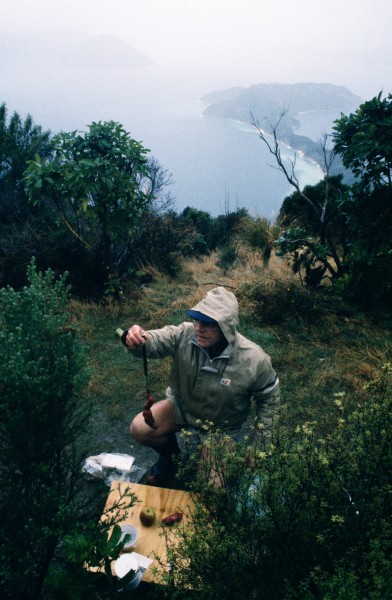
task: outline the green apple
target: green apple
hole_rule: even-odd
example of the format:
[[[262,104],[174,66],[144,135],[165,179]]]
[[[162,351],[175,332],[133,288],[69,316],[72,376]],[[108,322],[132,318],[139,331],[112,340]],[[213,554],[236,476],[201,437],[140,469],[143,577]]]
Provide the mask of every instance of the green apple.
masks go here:
[[[149,526],[153,525],[156,519],[156,514],[153,508],[149,506],[145,506],[140,512],[139,518],[140,518],[141,523],[145,526]]]

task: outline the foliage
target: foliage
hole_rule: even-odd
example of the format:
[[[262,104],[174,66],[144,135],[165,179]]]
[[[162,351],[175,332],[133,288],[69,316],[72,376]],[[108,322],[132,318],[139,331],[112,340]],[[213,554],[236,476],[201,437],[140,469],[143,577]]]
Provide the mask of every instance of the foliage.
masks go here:
[[[387,187],[389,197],[391,197],[392,187],[391,175],[392,165],[392,93],[382,100],[382,92],[378,96],[362,104],[352,115],[343,115],[335,121],[334,132],[335,149],[342,157],[344,165],[352,170],[361,182],[362,187],[369,191],[374,189]]]
[[[217,261],[218,266],[222,269],[223,273],[226,274],[230,268],[234,265],[238,257],[238,250],[237,245],[235,241],[230,241],[220,249],[218,263]]]
[[[151,265],[165,273],[171,276],[177,275],[180,269],[179,259],[185,257],[206,255],[208,251],[203,235],[190,223],[184,220],[173,211],[168,211],[161,215],[152,213],[146,216],[139,240],[133,244],[134,255],[141,265]]]
[[[36,154],[43,156],[49,156],[50,152],[49,137],[51,132],[42,130],[41,126],[34,124],[32,117],[29,115],[23,120],[17,112],[14,112],[10,119],[7,118],[7,108],[5,103],[0,104],[0,192],[2,196],[5,192],[13,193],[17,190],[23,192],[22,180],[27,161],[34,158]]]
[[[315,185],[308,185],[304,187],[303,192],[313,203],[305,202],[301,193],[296,191],[284,199],[278,217],[279,222],[284,228],[295,226],[306,228],[308,235],[321,239],[327,235],[344,251],[346,251],[345,226],[344,214],[340,211],[340,205],[344,196],[348,190],[348,186],[344,184],[342,175],[337,175],[322,180]],[[316,212],[314,211],[313,206],[322,206],[326,195],[328,194],[329,201],[326,207],[324,218],[324,222],[327,229],[324,229]]]
[[[129,509],[137,503],[137,496],[127,487],[110,507],[105,509],[100,520],[81,523],[71,531],[64,536],[62,544],[58,551],[56,565],[52,564],[45,582],[45,592],[47,596],[57,598],[60,594],[65,598],[73,599],[78,598],[101,597],[98,591],[102,589],[104,597],[117,597],[118,593],[134,576],[136,572],[130,571],[120,582],[112,573],[112,562],[119,558],[129,538],[129,533],[123,537],[119,523],[125,519]],[[66,573],[68,577],[68,581],[73,581],[72,591],[66,594],[62,590]],[[60,561],[62,566],[61,571],[59,567]],[[89,591],[86,596],[86,586]]]
[[[284,200],[279,215],[279,224],[286,229],[276,241],[278,255],[289,259],[292,265],[293,270],[307,286],[312,287],[318,286],[324,277],[330,277],[333,281],[341,277],[347,270],[347,255],[348,249],[346,216],[341,209],[342,201],[348,190],[348,186],[342,183],[342,175],[326,177],[316,185],[304,187],[303,191],[296,191]]]
[[[362,398],[353,411],[346,408],[344,394],[334,394],[335,416],[326,423],[307,422],[293,430],[291,425],[275,427],[271,445],[266,445],[257,433],[255,441],[245,439],[243,444],[230,445],[224,433],[211,434],[208,445],[212,463],[198,469],[198,477],[193,489],[200,501],[191,516],[191,531],[178,528],[175,541],[167,539],[168,557],[173,568],[167,577],[168,588],[163,590],[164,597],[177,598],[267,598],[277,600],[302,597],[310,599],[340,597],[382,599],[388,597],[391,581],[391,536],[392,532],[390,482],[392,466],[392,454],[390,444],[391,420],[387,418],[391,411],[390,366],[386,364],[377,380],[363,392]],[[221,485],[217,487],[207,483],[211,465],[218,471]]]
[[[329,136],[325,134],[320,143],[320,152],[324,175],[324,179],[321,186],[308,186],[302,190],[296,173],[296,155],[291,159],[286,159],[282,156],[279,138],[282,122],[288,111],[283,109],[275,125],[271,125],[272,141],[261,128],[258,122],[253,119],[253,124],[257,131],[260,138],[274,157],[278,168],[283,174],[288,182],[296,191],[297,195],[285,204],[296,208],[295,213],[301,221],[305,212],[311,213],[311,224],[306,223],[306,227],[303,232],[298,228],[292,233],[289,228],[277,242],[282,256],[294,257],[294,267],[301,276],[301,270],[305,271],[305,283],[310,286],[318,286],[325,277],[334,282],[346,273],[345,257],[346,245],[334,230],[334,223],[336,219],[331,220],[331,216],[336,212],[336,196],[337,184],[341,186],[341,182],[336,177],[332,177],[333,184],[331,188],[331,169],[336,155],[329,147]],[[291,210],[290,221],[293,222],[293,214]],[[301,208],[307,204],[307,209]]]
[[[242,219],[238,228],[241,239],[249,244],[252,249],[261,251],[263,256],[264,264],[267,265],[274,247],[274,243],[279,231],[279,226],[271,221],[271,220],[264,217],[259,217],[253,218],[248,215]]]
[[[244,208],[239,208],[234,211],[227,211],[223,214],[217,217],[217,237],[218,241],[217,246],[224,246],[230,243],[235,235],[241,227],[242,222],[248,215],[248,211]]]
[[[376,189],[370,193],[366,193],[359,184],[354,186],[350,195],[345,201],[341,208],[346,212],[347,226],[347,231],[350,241],[350,248],[347,258],[348,270],[347,277],[342,281],[342,285],[337,288],[340,293],[352,302],[369,307],[377,306],[385,308],[389,306],[392,298],[392,257],[391,244],[392,234],[391,201],[385,189]]]
[[[220,259],[219,264],[228,268],[232,265],[237,256],[236,243],[236,237],[243,219],[246,218],[246,211],[240,210],[213,218],[206,212],[187,207],[182,213],[178,214],[173,211],[168,211],[161,215],[149,214],[145,220],[140,240],[140,245],[134,243],[133,248],[134,254],[142,265],[150,264],[171,276],[175,276],[179,274],[181,267],[181,259],[191,257],[198,258],[208,255],[215,249],[220,248]]]
[[[154,158],[147,158],[145,149],[128,135],[118,123],[93,123],[86,134],[74,132],[61,133],[50,140],[48,132],[44,132],[28,116],[24,122],[16,112],[7,124],[7,112],[4,103],[0,108],[0,157],[1,161],[0,184],[0,284],[10,284],[20,288],[25,282],[26,267],[33,255],[41,269],[51,268],[60,273],[68,271],[73,292],[80,297],[101,297],[104,292],[120,297],[146,253],[143,244],[151,222],[172,206],[173,198],[165,191],[171,182],[171,177]],[[29,202],[25,187],[35,202]],[[154,253],[159,255],[159,248],[154,247]]]
[[[289,257],[294,273],[299,275],[300,279],[309,287],[315,287],[319,286],[327,271],[331,255],[328,251],[328,246],[322,244],[319,240],[315,240],[307,234],[305,230],[299,227],[294,227],[285,231],[276,241],[278,248],[277,255],[283,257]],[[301,274],[304,270],[304,276]]]
[[[71,132],[58,134],[52,139],[53,159],[43,160],[39,157],[30,163],[25,175],[25,184],[34,203],[42,207],[48,203],[55,207],[59,217],[79,243],[92,254],[103,286],[110,273],[122,274],[129,265],[128,245],[147,210],[151,207],[154,197],[148,188],[147,182],[149,175],[146,151],[139,142],[132,139],[119,123],[111,122],[91,123],[86,133]]]
[[[211,217],[209,213],[189,207],[187,207],[179,216],[179,221],[194,228],[203,242],[205,247],[205,253],[214,251],[219,248],[225,248],[232,245],[236,234],[240,231],[243,221],[249,218],[248,214],[246,209],[239,209],[231,212],[228,210],[224,213],[215,217]]]
[[[360,106],[354,114],[343,116],[335,122],[334,137],[336,151],[340,153],[346,166],[352,169],[358,179],[352,187],[350,195],[345,197],[342,206],[346,218],[348,238],[350,242],[350,251],[349,256],[350,274],[345,283],[344,290],[348,296],[358,302],[368,304],[376,302],[387,305],[392,297],[391,281],[392,267],[392,259],[390,243],[392,231],[392,215],[391,211],[392,189],[392,94],[382,100],[380,93],[378,96]]]
[[[279,255],[289,259],[295,272],[307,286],[316,287],[327,277],[336,287],[336,291],[345,293],[348,298],[364,304],[379,302],[387,305],[392,295],[391,283],[392,263],[390,244],[392,227],[391,214],[392,181],[391,174],[392,94],[382,100],[381,93],[375,98],[362,104],[354,114],[344,115],[335,121],[333,137],[334,146],[331,151],[328,146],[328,136],[324,136],[321,146],[322,150],[324,178],[319,184],[301,189],[296,174],[296,159],[287,161],[282,157],[279,139],[279,128],[287,111],[283,110],[276,124],[272,126],[272,140],[268,138],[257,122],[253,121],[261,139],[275,158],[279,169],[296,191],[284,200],[279,217],[280,224],[286,228],[276,241]],[[344,165],[356,178],[350,186],[342,183],[343,175],[331,176],[331,169],[336,155],[340,155]]]
[[[208,212],[193,208],[188,206],[182,212],[179,216],[180,220],[184,222],[184,224],[192,226],[203,239],[206,247],[209,251],[214,251],[220,242],[218,229],[219,229],[217,218],[213,218]]]
[[[86,357],[75,330],[69,322],[67,311],[68,291],[63,277],[56,281],[52,272],[38,273],[33,260],[28,269],[28,285],[17,293],[11,288],[3,288],[0,293],[0,342],[2,347],[0,366],[1,397],[0,408],[0,439],[2,484],[0,494],[0,533],[2,541],[0,561],[0,576],[3,595],[14,598],[38,598],[51,560],[59,539],[69,527],[73,526],[81,509],[80,486],[81,481],[82,437],[86,430],[89,411],[89,404],[83,394],[87,382]]]
[[[33,253],[40,256],[43,252],[42,240],[48,232],[43,221],[43,215],[39,214],[29,205],[27,196],[24,190],[22,179],[28,160],[33,159],[36,154],[45,157],[50,157],[49,131],[43,131],[41,127],[35,124],[29,114],[24,121],[16,111],[8,120],[6,103],[2,103],[0,107],[0,285],[4,281],[13,285],[20,285],[25,278],[27,265]]]

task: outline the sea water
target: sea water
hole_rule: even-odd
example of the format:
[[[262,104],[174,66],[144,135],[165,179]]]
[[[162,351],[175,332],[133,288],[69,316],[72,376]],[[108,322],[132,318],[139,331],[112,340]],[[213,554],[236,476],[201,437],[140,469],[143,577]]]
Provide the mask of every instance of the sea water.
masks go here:
[[[139,89],[132,94],[132,110],[123,114],[122,121],[144,145],[150,149],[152,154],[171,175],[173,183],[168,189],[175,199],[175,210],[180,211],[189,206],[209,212],[213,216],[233,211],[239,208],[246,208],[253,216],[263,216],[273,219],[278,213],[284,198],[294,191],[281,171],[277,169],[276,161],[252,125],[250,114],[248,123],[242,123],[235,120],[203,116],[206,106],[201,99],[201,86],[167,76],[164,83],[156,84],[156,93],[152,92],[153,77],[150,82],[143,78],[143,89]],[[324,174],[315,163],[303,158],[292,150],[282,145],[282,157],[288,161],[296,161],[295,172],[301,186],[318,183]],[[287,161],[289,172],[292,165]]]
[[[30,112],[35,123],[55,133],[59,131],[85,130],[93,121],[113,120],[121,123],[134,139],[139,140],[171,175],[172,185],[166,189],[175,200],[174,209],[180,212],[188,206],[209,212],[213,216],[245,208],[253,215],[275,218],[284,198],[294,191],[277,167],[275,160],[252,127],[250,114],[248,123],[202,116],[206,105],[200,100],[203,95],[220,87],[219,79],[205,81],[199,72],[181,72],[157,66],[135,68],[87,69],[47,61],[45,64],[36,62],[32,65],[25,64],[14,67],[3,65],[3,98],[11,115],[14,110],[23,116]],[[295,171],[301,185],[314,184],[323,177],[318,167],[297,155]],[[294,152],[282,146],[282,154],[294,161]]]
[[[191,206],[208,212],[213,215],[222,214],[241,208],[246,208],[250,214],[272,218],[276,216],[285,197],[295,191],[277,167],[275,160],[255,130],[234,120],[206,117],[195,111],[195,115],[173,120],[169,129],[165,133],[163,125],[150,136],[155,155],[173,174],[173,185],[171,189],[176,198],[176,205],[178,210]],[[301,186],[315,183],[322,178],[322,172],[315,164],[296,155],[296,171]],[[282,155],[285,159],[293,161],[295,152],[282,145]],[[287,162],[289,171],[292,166]]]

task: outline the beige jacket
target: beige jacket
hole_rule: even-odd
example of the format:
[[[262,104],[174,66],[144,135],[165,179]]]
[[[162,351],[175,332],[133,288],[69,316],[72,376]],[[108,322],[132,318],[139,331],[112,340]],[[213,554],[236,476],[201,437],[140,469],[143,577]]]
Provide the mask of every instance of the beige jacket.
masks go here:
[[[154,358],[161,358],[169,356],[173,358],[170,379],[171,390],[183,413],[188,424],[195,427],[200,427],[200,422],[210,421],[216,426],[227,428],[230,432],[238,431],[249,414],[252,397],[255,401],[257,415],[262,419],[267,435],[270,429],[272,418],[279,404],[279,381],[272,366],[270,357],[257,345],[246,338],[237,331],[238,317],[238,305],[236,296],[222,287],[218,287],[209,291],[204,299],[192,308],[209,316],[217,321],[228,343],[224,351],[217,357],[210,359],[206,350],[199,347],[194,338],[194,325],[190,322],[184,322],[177,326],[167,326],[161,329],[149,330],[146,345],[147,356]],[[140,349],[131,353],[140,356]]]

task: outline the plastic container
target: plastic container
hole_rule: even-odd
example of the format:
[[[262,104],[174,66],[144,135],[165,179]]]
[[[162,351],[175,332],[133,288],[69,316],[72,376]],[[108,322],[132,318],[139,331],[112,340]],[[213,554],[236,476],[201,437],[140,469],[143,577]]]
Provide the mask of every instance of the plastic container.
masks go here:
[[[121,525],[121,530],[122,534],[120,540],[121,542],[127,534],[131,536],[128,540],[124,546],[124,551],[129,550],[136,546],[137,541],[138,537],[138,533],[137,528],[130,524],[125,524]]]

